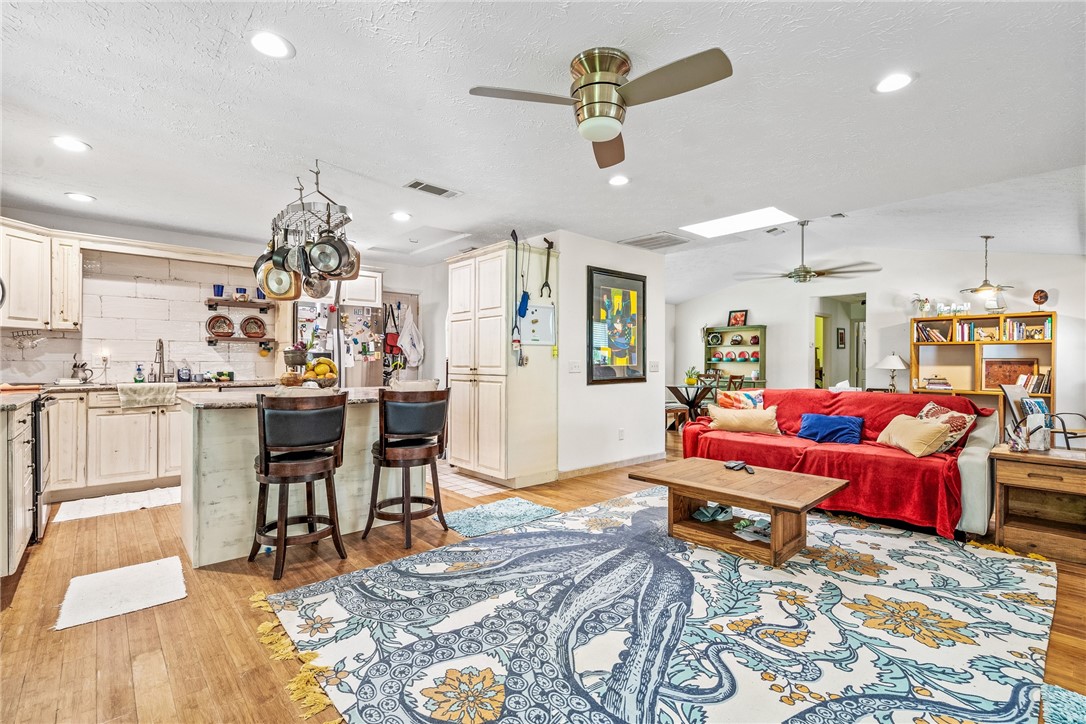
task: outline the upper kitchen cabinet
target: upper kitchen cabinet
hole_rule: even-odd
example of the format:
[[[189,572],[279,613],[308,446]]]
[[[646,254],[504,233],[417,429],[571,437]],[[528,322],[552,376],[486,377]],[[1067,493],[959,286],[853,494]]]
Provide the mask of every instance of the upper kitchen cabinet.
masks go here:
[[[381,305],[382,291],[382,274],[378,272],[361,270],[357,279],[343,282],[340,303],[344,305],[375,307]]]
[[[82,300],[82,263],[79,242],[73,239],[53,238],[51,242],[51,278],[52,284],[50,310],[51,325],[54,330],[79,329],[81,322]]]
[[[5,327],[29,329],[46,329],[50,327],[51,317],[51,245],[49,237],[10,228],[2,228],[2,249],[0,253],[0,275],[4,280],[7,298],[4,306],[0,310],[0,323]]]
[[[0,256],[0,275],[4,280],[8,298],[0,312],[0,324],[7,327],[27,329],[79,329],[81,321],[82,281],[82,266],[79,242],[73,239],[55,238],[3,226]]]
[[[485,251],[455,260],[449,264],[449,311],[450,321],[449,370],[451,374],[506,374],[509,338],[509,317],[506,304],[513,292],[506,286],[512,264],[512,249],[497,250]]]

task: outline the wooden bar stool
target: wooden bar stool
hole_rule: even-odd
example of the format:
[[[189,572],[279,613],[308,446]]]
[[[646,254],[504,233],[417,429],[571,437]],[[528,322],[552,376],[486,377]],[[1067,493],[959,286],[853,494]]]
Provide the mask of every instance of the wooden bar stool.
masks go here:
[[[379,390],[379,436],[371,448],[374,467],[368,519],[362,538],[366,538],[375,519],[401,521],[404,526],[405,548],[411,548],[411,521],[436,515],[442,527],[448,530],[443,514],[437,470],[437,460],[444,450],[444,435],[449,393],[448,387],[444,390],[422,391],[396,391],[384,389]],[[381,472],[383,467],[397,467],[401,469],[402,485],[402,496],[378,500]],[[431,471],[434,493],[433,497],[411,494],[409,468],[427,465]],[[388,512],[383,509],[399,505],[401,512]],[[424,504],[425,508],[412,511],[412,503]]]
[[[287,545],[315,543],[330,535],[341,560],[347,557],[339,529],[334,477],[334,470],[342,465],[347,393],[342,394],[281,397],[257,395],[257,403],[260,450],[255,460],[256,477],[260,485],[254,538],[248,561],[253,561],[261,545],[276,545],[274,580],[282,578]],[[290,486],[305,483],[306,515],[288,516],[288,504]],[[325,480],[328,515],[317,515],[315,511],[313,481]],[[267,506],[268,490],[271,485],[278,485],[278,512],[275,521],[267,522]],[[287,535],[287,527],[305,523],[307,533]]]

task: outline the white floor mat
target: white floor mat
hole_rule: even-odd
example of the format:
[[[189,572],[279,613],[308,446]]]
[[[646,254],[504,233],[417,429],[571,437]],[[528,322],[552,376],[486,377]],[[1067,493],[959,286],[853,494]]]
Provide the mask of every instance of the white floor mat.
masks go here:
[[[78,500],[63,503],[53,520],[54,523],[161,506],[180,503],[180,486],[129,493],[125,493]]]
[[[55,628],[59,630],[143,609],[184,598],[187,594],[179,556],[154,561],[76,577],[70,581]]]

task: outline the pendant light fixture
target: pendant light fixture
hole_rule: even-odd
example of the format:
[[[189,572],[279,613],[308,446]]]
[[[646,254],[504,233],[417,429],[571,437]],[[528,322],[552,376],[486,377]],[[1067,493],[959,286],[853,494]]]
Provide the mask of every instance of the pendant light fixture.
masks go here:
[[[1006,309],[1002,294],[1003,290],[1012,288],[1014,286],[994,284],[988,279],[988,244],[990,239],[995,238],[991,235],[982,235],[981,237],[984,241],[984,277],[982,283],[976,287],[963,289],[960,292],[978,295],[984,299],[985,310],[990,313],[1001,313]]]

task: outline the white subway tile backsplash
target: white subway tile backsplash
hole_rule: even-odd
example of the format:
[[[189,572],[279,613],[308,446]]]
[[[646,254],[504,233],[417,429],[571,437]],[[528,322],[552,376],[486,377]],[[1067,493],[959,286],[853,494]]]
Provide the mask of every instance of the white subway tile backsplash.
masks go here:
[[[167,341],[187,342],[205,336],[204,326],[201,322],[193,321],[169,321],[146,319],[135,320],[135,338],[154,340],[160,338]]]
[[[101,256],[101,268],[103,274],[126,277],[131,279],[136,278],[169,279],[169,260],[157,257],[103,252]]]
[[[274,368],[274,353],[260,358],[258,344],[225,342],[210,348],[206,343],[205,321],[216,312],[209,311],[203,301],[213,295],[213,284],[224,284],[227,297],[238,287],[245,287],[251,295],[256,293],[251,269],[106,252],[84,251],[83,320],[80,331],[63,333],[46,331],[37,348],[18,349],[10,337],[0,338],[0,380],[7,382],[47,382],[60,377],[69,378],[74,355],[94,369],[99,382],[131,381],[137,361],[150,367],[155,355],[155,339],[162,338],[166,344],[166,357],[179,367],[186,360],[195,372],[232,369],[238,379],[272,377]],[[228,314],[238,327],[243,318],[252,314],[266,322],[269,334],[273,333],[275,314],[259,315],[252,309],[221,307],[218,312]],[[109,350],[110,362],[103,377],[101,358],[102,349]]]
[[[117,296],[132,297],[136,296],[136,281],[130,277],[95,275],[84,275],[83,284],[83,296]]]
[[[220,283],[225,284],[228,277],[227,267],[220,265],[174,260],[169,260],[170,279],[182,281],[211,284]]]
[[[170,302],[166,300],[148,299],[138,299],[134,296],[126,297],[102,296],[101,301],[102,314],[107,317],[126,317],[146,319],[157,319],[164,320],[168,319]]]
[[[175,301],[199,301],[201,297],[199,283],[170,280],[146,279],[137,279],[135,296],[141,299],[161,299]]]
[[[103,317],[91,317],[84,314],[82,329],[83,335],[89,338],[127,340],[136,339],[136,320],[129,318]]]

